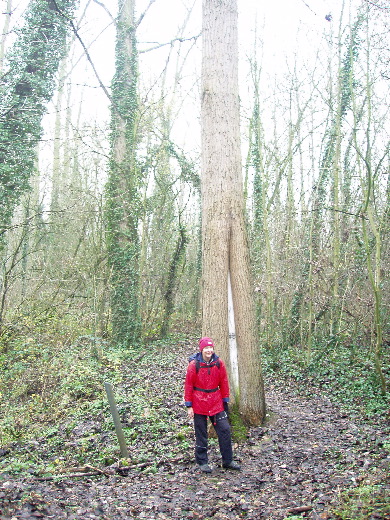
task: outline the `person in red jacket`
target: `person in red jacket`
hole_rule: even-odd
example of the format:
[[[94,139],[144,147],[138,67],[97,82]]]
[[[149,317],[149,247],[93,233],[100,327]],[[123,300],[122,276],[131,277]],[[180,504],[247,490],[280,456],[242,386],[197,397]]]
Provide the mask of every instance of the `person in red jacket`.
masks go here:
[[[219,445],[222,458],[222,464],[225,469],[240,470],[240,466],[233,460],[233,455],[230,426],[227,413],[229,398],[229,385],[225,363],[214,353],[214,341],[208,337],[202,337],[199,342],[199,351],[191,360],[188,366],[185,381],[184,399],[189,418],[194,421],[196,443],[195,452],[195,459],[201,471],[208,473],[212,471],[208,463],[208,445],[207,418],[209,417],[218,436]]]

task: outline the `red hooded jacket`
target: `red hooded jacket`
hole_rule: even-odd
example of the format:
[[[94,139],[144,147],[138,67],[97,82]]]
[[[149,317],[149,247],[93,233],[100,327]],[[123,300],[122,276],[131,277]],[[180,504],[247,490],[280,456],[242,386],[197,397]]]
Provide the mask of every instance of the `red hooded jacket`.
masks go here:
[[[229,402],[229,386],[227,373],[225,364],[215,353],[208,364],[203,359],[201,352],[198,352],[194,360],[189,363],[186,376],[185,383],[184,399],[187,407],[192,406],[195,414],[212,416],[224,410],[223,402]],[[197,373],[197,363],[199,368]]]

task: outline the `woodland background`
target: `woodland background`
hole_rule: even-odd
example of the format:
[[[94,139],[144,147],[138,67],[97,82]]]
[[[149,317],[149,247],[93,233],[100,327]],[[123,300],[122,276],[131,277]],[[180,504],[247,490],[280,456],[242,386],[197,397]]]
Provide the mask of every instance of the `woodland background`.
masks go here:
[[[297,7],[312,17],[300,27],[296,40],[299,50],[279,68],[274,68],[265,35],[269,29],[254,19],[245,37],[248,44],[242,54],[241,124],[248,232],[250,239],[260,341],[264,368],[329,388],[336,397],[358,403],[366,414],[387,414],[389,369],[389,259],[390,189],[389,166],[389,8],[386,1],[336,2],[337,9],[321,14],[312,2],[297,1]],[[10,181],[2,184],[3,209],[13,200],[12,219],[2,229],[0,300],[0,363],[4,369],[4,393],[27,404],[39,400],[59,380],[49,372],[53,361],[83,345],[98,357],[113,343],[121,344],[111,304],[113,280],[109,235],[110,223],[109,198],[111,81],[114,75],[116,5],[81,1],[51,88],[55,95],[42,105],[44,133],[34,142],[15,150],[1,127],[3,176],[9,175],[11,153],[26,157],[35,174],[16,186]],[[136,295],[140,321],[132,341],[121,345],[137,351],[180,332],[199,331],[199,308],[201,282],[199,117],[200,7],[197,2],[181,2],[169,38],[157,34],[161,25],[147,24],[159,0],[136,4],[137,75],[133,173],[136,179],[137,201],[130,209],[136,214],[138,251]],[[9,2],[4,10],[1,56],[3,95],[12,80],[14,68],[28,51],[28,39],[19,37],[26,5]],[[68,379],[65,391],[82,396],[91,381],[85,367]],[[3,442],[17,434],[10,405]],[[2,123],[10,114],[4,101]]]

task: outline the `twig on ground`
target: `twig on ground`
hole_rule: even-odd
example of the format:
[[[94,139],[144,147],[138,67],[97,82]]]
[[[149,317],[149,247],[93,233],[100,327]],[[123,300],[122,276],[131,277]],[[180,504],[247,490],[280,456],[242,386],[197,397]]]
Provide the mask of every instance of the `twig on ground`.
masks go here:
[[[291,514],[297,514],[310,511],[314,508],[311,506],[300,506],[298,507],[294,507],[287,510],[288,513]]]
[[[59,478],[73,478],[77,477],[98,476],[103,475],[108,477],[112,474],[111,472],[97,468],[88,465],[83,467],[68,468],[64,468],[63,473],[44,477],[37,477],[37,481],[50,481]]]

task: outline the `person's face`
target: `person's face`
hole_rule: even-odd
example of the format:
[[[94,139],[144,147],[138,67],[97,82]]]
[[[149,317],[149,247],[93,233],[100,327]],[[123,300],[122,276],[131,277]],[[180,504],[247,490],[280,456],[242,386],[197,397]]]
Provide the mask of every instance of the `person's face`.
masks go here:
[[[206,346],[202,351],[202,356],[204,360],[204,361],[209,362],[214,352],[214,347],[210,346]]]

